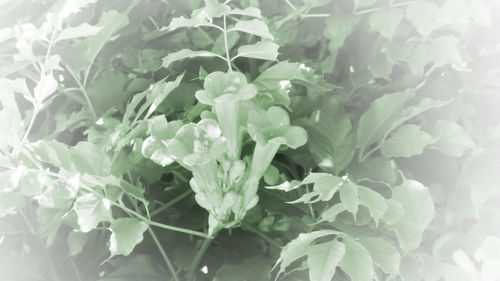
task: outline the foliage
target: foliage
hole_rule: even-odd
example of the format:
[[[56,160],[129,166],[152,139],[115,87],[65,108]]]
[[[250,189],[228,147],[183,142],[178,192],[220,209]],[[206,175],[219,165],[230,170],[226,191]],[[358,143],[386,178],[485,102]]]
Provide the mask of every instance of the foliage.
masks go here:
[[[0,31],[0,256],[0,280],[349,280],[356,281],[385,280],[499,280],[500,220],[497,210],[500,199],[500,119],[496,109],[500,106],[498,75],[500,22],[492,15],[500,11],[500,4],[485,0],[398,1],[380,0],[243,0],[239,1],[197,0],[78,0],[7,0],[0,3],[3,22]]]

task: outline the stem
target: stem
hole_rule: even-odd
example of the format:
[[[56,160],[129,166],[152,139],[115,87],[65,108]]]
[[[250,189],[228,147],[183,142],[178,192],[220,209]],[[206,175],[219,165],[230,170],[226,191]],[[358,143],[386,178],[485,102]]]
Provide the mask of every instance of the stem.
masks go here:
[[[71,257],[69,261],[72,268],[75,273],[75,278],[76,276],[77,281],[82,281],[79,271],[72,258]]]
[[[38,105],[35,104],[31,118],[27,128],[21,140],[20,145],[23,145],[25,142],[28,136],[31,131],[34,124],[34,122],[39,112],[39,108]]]
[[[187,280],[188,281],[194,281],[194,273],[195,271],[198,267],[201,260],[208,249],[210,245],[212,240],[214,239],[217,234],[217,233],[218,232],[214,233],[212,237],[207,237],[203,243],[200,249],[197,253],[188,271]]]
[[[394,4],[392,4],[392,0],[391,3],[389,5],[385,6],[372,8],[364,10],[358,12],[354,12],[354,15],[360,15],[374,12],[385,9],[389,8],[393,8],[403,6],[405,6],[417,2],[415,1],[411,1]]]
[[[72,75],[74,79],[77,83],[81,92],[82,92],[86,101],[88,105],[92,115],[95,120],[97,118],[96,113],[94,108],[89,98],[88,94],[83,85],[72,70],[68,67],[66,67],[66,68],[71,75]]]
[[[228,66],[229,71],[232,71],[231,60],[229,54],[228,42],[227,37],[226,15],[224,15],[223,18],[223,29],[224,41],[226,53],[226,59]]]
[[[161,244],[151,227],[149,227],[148,230],[153,239],[153,240],[157,247],[160,253],[172,275],[175,281],[180,281],[180,280],[171,262],[166,253],[161,245]]]
[[[272,246],[276,247],[277,249],[281,249],[282,247],[282,245],[281,245],[273,239],[268,236],[267,235],[251,225],[245,222],[242,222],[242,226],[243,226],[255,234],[260,237],[267,242]]]
[[[159,214],[172,206],[186,197],[190,195],[193,191],[190,189],[181,194],[176,197],[152,212],[151,212],[150,216],[153,217]]]

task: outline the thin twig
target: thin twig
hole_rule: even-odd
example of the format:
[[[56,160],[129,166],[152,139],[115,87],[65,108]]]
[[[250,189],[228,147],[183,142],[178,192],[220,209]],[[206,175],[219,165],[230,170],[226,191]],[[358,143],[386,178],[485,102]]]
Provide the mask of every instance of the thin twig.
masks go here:
[[[180,280],[171,262],[166,253],[161,245],[161,244],[151,227],[149,227],[148,230],[161,255],[164,260],[164,261],[171,273],[175,281],[180,281]]]
[[[218,233],[214,233],[211,237],[207,237],[203,243],[200,249],[197,253],[188,271],[187,277],[187,281],[194,281],[194,275],[196,268],[198,268],[200,262],[203,257],[208,249],[212,241]]]

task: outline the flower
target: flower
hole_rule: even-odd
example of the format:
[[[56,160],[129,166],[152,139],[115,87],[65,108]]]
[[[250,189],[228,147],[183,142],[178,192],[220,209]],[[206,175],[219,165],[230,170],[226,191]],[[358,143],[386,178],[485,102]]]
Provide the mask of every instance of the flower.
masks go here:
[[[211,160],[218,158],[225,152],[226,148],[225,139],[221,136],[221,132],[217,122],[211,119],[205,119],[196,124],[193,123],[182,126],[177,132],[174,138],[167,143],[168,150],[176,161],[188,167],[205,164]]]
[[[214,104],[228,100],[234,101],[239,100],[249,100],[257,94],[257,87],[254,85],[248,84],[246,78],[242,73],[236,72],[223,73],[223,72],[218,71],[209,74],[205,79],[204,84],[204,89],[196,92],[195,95],[200,103],[213,106]]]

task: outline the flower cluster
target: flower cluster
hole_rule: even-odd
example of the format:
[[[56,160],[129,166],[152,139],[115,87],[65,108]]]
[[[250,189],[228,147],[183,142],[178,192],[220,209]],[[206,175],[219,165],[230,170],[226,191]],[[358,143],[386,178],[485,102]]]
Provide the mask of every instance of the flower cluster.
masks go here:
[[[197,203],[209,212],[209,232],[213,233],[219,229],[234,227],[243,219],[247,211],[254,207],[258,201],[257,191],[259,182],[281,145],[296,148],[306,143],[307,135],[303,128],[290,125],[288,113],[280,107],[272,106],[265,108],[260,104],[254,102],[254,98],[259,94],[256,86],[248,82],[243,73],[233,72],[213,72],[205,78],[204,89],[196,92],[196,97],[200,103],[211,106],[211,111],[202,113],[200,122],[180,125],[179,121],[169,122],[163,117],[158,117],[150,121],[149,131],[150,135],[143,143],[143,154],[157,163],[164,166],[175,161],[191,171],[193,175],[190,185],[194,192]],[[252,155],[242,155],[242,146],[246,135],[255,143]]]

